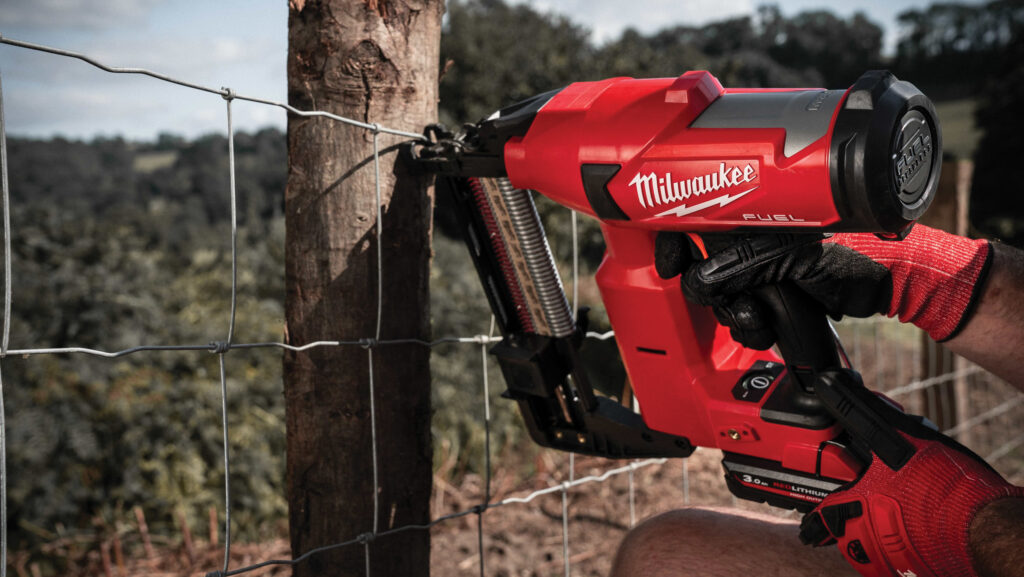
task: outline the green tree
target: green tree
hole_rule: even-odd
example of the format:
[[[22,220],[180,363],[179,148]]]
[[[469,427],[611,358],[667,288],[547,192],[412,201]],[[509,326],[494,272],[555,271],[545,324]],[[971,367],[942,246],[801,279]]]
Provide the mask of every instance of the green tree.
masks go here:
[[[1012,45],[1021,41],[1021,31],[1024,27],[1024,5],[1018,0],[996,0],[983,4],[953,3],[935,3],[923,9],[909,10],[899,15],[900,34],[894,66],[898,74],[911,78],[931,94],[949,98],[976,94],[988,87],[988,79],[1005,72],[1005,63],[1013,57]]]
[[[825,10],[802,12],[789,19],[781,18],[775,10],[765,8],[760,14],[765,23],[763,38],[767,47],[767,54],[782,66],[797,71],[814,71],[819,73],[827,88],[840,88],[849,86],[865,71],[881,67],[882,29],[859,11],[845,20]]]
[[[476,122],[502,107],[543,92],[562,87],[571,82],[591,78],[594,73],[591,68],[592,49],[587,30],[564,17],[541,14],[526,5],[509,6],[500,0],[457,0],[448,4],[447,24],[442,32],[441,54],[443,75],[440,87],[441,121],[457,126],[463,122]]]
[[[1024,195],[1019,194],[1019,163],[1024,154],[1024,105],[1024,29],[1017,27],[1015,40],[1010,43],[1001,62],[1002,66],[985,87],[976,115],[976,123],[983,133],[975,154],[970,212],[973,224],[981,231],[1020,247],[1024,247]]]

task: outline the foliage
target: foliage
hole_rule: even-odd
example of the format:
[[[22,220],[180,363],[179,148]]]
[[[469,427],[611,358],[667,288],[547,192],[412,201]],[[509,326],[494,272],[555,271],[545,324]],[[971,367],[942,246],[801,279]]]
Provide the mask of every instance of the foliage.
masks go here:
[[[594,48],[585,29],[560,16],[542,14],[525,5],[510,6],[498,0],[459,0],[448,4],[448,19],[442,39],[441,119],[450,125],[477,121],[504,106],[575,81],[621,76],[642,77],[673,77],[692,69],[708,69],[727,86],[769,87],[774,86],[848,86],[864,71],[879,66],[882,30],[860,13],[844,19],[825,11],[805,12],[788,19],[774,6],[762,7],[755,18],[743,17],[714,22],[701,27],[675,26],[646,36],[634,30],[626,30],[619,39]]]
[[[9,140],[12,203],[13,287],[11,349],[79,346],[115,351],[145,344],[204,344],[227,337],[230,290],[230,251],[226,139],[211,136],[192,143],[163,137],[156,145],[133,144],[117,139],[90,142]],[[140,353],[112,361],[79,355],[36,356],[4,362],[9,441],[11,543],[23,548],[62,525],[73,531],[91,528],[97,518],[112,522],[119,512],[142,506],[156,531],[170,524],[175,509],[196,520],[224,499],[218,357],[204,352]],[[241,205],[239,303],[236,341],[279,341],[283,325],[283,222],[280,209],[285,170],[284,141],[279,131],[235,135]],[[237,350],[226,356],[232,449],[235,527],[251,538],[265,533],[267,520],[281,518],[285,512],[283,476],[284,436],[279,355]],[[172,152],[173,162],[146,172],[132,170],[152,154]]]
[[[543,15],[524,5],[509,6],[500,0],[476,0],[465,3],[453,0],[448,6],[447,22],[442,34],[441,49],[443,66],[443,80],[440,87],[441,120],[450,124],[479,121],[499,108],[542,92],[563,86],[569,82],[589,77],[591,48],[586,30],[563,17]]]
[[[1014,59],[1011,47],[1021,42],[1021,33],[1024,28],[1024,6],[1017,0],[993,0],[983,4],[963,3],[936,3],[922,9],[906,11],[898,16],[902,31],[893,68],[900,74],[914,78],[916,83],[930,93],[946,98],[977,94],[987,89],[988,80],[1006,72],[1006,65]]]
[[[1019,247],[1024,247],[1024,195],[1019,193],[1020,184],[1017,169],[1024,152],[1024,54],[1024,27],[1017,26],[1015,39],[1006,52],[999,71],[987,85],[976,114],[978,127],[984,132],[975,153],[971,203],[972,221],[981,231]]]

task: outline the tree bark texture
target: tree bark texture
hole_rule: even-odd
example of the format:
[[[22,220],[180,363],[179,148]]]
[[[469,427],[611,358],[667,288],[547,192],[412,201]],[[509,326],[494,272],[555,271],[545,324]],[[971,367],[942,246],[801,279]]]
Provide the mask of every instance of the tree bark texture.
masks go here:
[[[382,339],[429,339],[428,279],[433,198],[428,179],[414,174],[397,159],[401,137],[379,134],[383,233],[378,240],[372,132],[325,118],[292,117],[288,125],[289,168],[286,195],[286,341],[296,346],[322,340],[357,340],[375,337],[377,318],[377,245],[383,250]],[[302,110],[319,110],[415,133],[436,119],[440,29],[443,0],[289,0],[288,103]],[[359,346],[329,346],[284,355],[284,374],[287,421],[287,476],[291,546],[295,557],[322,545],[346,541],[373,530],[373,483],[368,350]],[[379,531],[428,521],[431,478],[429,350],[421,345],[381,345],[373,349],[379,480]],[[416,576],[429,574],[429,531],[415,530],[379,538],[370,543],[372,576]],[[364,575],[364,546],[356,545],[317,554],[295,567],[294,575]]]

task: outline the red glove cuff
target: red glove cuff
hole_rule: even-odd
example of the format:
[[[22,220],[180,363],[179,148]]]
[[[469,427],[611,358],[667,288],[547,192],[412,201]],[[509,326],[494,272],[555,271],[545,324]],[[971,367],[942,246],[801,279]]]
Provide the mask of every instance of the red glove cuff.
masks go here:
[[[921,225],[916,225],[903,241],[889,241],[865,234],[837,234],[824,241],[842,244],[885,266],[891,273],[893,293],[888,316],[898,316],[901,321],[911,323],[926,331],[933,339],[940,342],[954,337],[962,328],[970,317],[991,260],[992,249],[987,240],[969,239]]]

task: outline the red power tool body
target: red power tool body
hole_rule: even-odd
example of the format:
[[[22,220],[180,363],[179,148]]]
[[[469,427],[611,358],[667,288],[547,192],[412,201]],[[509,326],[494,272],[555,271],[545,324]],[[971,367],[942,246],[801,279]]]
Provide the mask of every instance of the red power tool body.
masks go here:
[[[942,146],[932,103],[911,85],[883,72],[868,72],[849,90],[791,89],[725,89],[708,72],[689,72],[675,79],[615,78],[598,82],[581,82],[512,106],[454,136],[435,130],[436,144],[414,150],[418,161],[440,175],[439,186],[453,194],[466,240],[505,339],[494,351],[503,368],[510,397],[518,401],[533,439],[546,446],[613,457],[688,456],[696,446],[721,448],[728,486],[737,496],[807,511],[861,471],[866,450],[854,446],[816,398],[813,390],[820,370],[844,370],[854,379],[821,307],[791,286],[769,287],[755,294],[771,309],[781,354],[743,348],[717,322],[711,310],[685,300],[678,279],[660,279],[653,264],[658,231],[687,231],[708,258],[732,259],[752,256],[719,249],[742,237],[753,254],[836,231],[862,231],[898,238],[928,206],[936,188]],[[600,220],[607,252],[595,277],[643,420],[627,408],[594,393],[578,352],[586,322],[570,314],[528,190]]]

